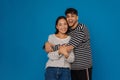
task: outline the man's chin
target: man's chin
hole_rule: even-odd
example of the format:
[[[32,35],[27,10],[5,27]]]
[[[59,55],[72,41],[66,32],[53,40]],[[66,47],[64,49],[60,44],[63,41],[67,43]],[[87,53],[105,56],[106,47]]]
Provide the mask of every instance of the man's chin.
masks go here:
[[[69,24],[69,26],[73,26],[73,24]]]
[[[72,27],[74,25],[69,25],[69,27]]]

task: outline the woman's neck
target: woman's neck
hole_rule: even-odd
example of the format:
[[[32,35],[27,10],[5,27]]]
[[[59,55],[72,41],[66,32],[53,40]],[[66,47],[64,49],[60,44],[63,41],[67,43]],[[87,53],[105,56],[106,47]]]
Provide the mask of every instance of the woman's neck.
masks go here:
[[[63,39],[67,37],[67,35],[66,34],[58,33],[55,35],[59,38]]]

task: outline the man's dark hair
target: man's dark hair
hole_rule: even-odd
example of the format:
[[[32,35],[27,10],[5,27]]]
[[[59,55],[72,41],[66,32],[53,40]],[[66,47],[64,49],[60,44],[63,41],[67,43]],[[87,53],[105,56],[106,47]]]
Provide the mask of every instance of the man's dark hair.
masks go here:
[[[78,11],[76,9],[72,8],[68,8],[67,10],[66,8],[65,15],[67,15],[68,13],[75,14],[78,16]]]

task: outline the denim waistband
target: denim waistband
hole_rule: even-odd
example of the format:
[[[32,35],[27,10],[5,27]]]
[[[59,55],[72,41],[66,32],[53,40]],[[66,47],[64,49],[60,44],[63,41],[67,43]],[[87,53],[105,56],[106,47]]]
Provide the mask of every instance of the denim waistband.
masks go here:
[[[49,68],[53,69],[51,68],[58,69],[69,69],[71,68],[63,67],[47,67],[47,70]]]

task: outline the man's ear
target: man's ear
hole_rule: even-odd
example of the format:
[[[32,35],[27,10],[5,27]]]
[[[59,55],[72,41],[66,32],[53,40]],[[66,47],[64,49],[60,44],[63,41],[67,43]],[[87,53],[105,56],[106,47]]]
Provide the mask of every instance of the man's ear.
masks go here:
[[[77,21],[79,17],[77,15]]]

